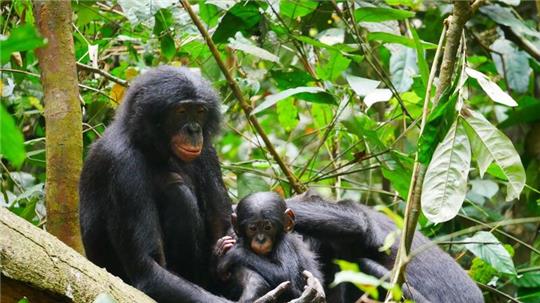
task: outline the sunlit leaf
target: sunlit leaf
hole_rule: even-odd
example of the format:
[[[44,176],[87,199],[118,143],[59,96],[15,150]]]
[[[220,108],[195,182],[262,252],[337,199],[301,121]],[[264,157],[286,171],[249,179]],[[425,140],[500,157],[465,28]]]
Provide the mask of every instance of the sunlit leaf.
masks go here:
[[[466,67],[466,73],[471,77],[477,80],[481,87],[492,100],[498,103],[509,106],[517,106],[516,101],[509,95],[501,89],[498,85],[487,78],[487,76],[482,73],[468,67]]]
[[[39,35],[35,27],[29,24],[25,24],[18,27],[13,28],[10,34],[6,40],[0,40],[0,60],[2,65],[6,63],[9,59],[11,54],[18,51],[26,51],[41,47],[45,45],[46,40]]]
[[[117,302],[110,294],[103,292],[98,295],[93,302],[94,303],[117,303]]]
[[[518,198],[525,185],[526,177],[524,169],[519,156],[512,143],[505,135],[488,121],[480,114],[472,111],[471,111],[469,115],[465,116],[464,123],[472,146],[472,150],[476,157],[481,177],[492,162],[496,163],[502,171],[508,181],[506,201],[509,201],[513,199]]]
[[[276,104],[276,111],[278,115],[279,125],[285,129],[286,131],[290,131],[294,129],[299,123],[298,110],[294,103],[293,98],[288,98]]]
[[[308,0],[301,1],[295,0],[281,0],[279,8],[281,14],[290,18],[294,19],[298,17],[302,17],[307,15],[315,10],[319,5],[318,1]]]
[[[118,4],[122,7],[122,10],[131,24],[134,26],[140,23],[144,23],[152,27],[154,26],[154,15],[158,10],[172,6],[177,1],[173,0],[151,0],[147,1],[131,0],[118,0]]]
[[[207,2],[203,0],[199,0],[199,14],[202,20],[210,27],[214,27],[217,23],[219,19],[219,11],[216,5]]]
[[[424,215],[431,221],[435,223],[445,222],[455,217],[459,211],[467,193],[467,180],[470,167],[471,157],[471,147],[463,125],[457,120],[452,126],[445,137],[438,145],[435,151],[425,174],[421,197],[421,204]]]
[[[245,36],[249,36],[252,30],[254,30],[263,17],[259,11],[259,2],[251,1],[246,2],[240,2],[234,5],[225,15],[221,20],[217,28],[212,37],[215,43],[226,43],[230,37],[234,37],[237,32],[241,32]]]
[[[378,22],[390,20],[403,20],[414,16],[415,14],[412,12],[401,10],[389,8],[377,7],[363,7],[355,10],[354,15],[357,21],[359,22],[363,21],[368,22]]]
[[[514,275],[516,274],[515,268],[511,257],[509,253],[492,233],[484,231],[479,231],[474,236],[463,239],[464,242],[473,242],[465,244],[465,247],[475,255],[489,264],[499,272]]]
[[[511,8],[507,7],[503,7],[497,4],[482,6],[479,9],[480,12],[490,17],[494,21],[500,24],[507,26],[517,33],[520,34],[524,34],[538,38],[540,38],[540,32],[537,31],[528,26],[521,20],[516,17],[513,13]]]
[[[368,109],[369,108],[374,104],[380,102],[385,102],[391,99],[392,95],[392,92],[388,89],[376,89],[367,94],[367,95],[363,100],[363,101],[366,105]]]
[[[397,43],[412,48],[416,47],[415,41],[412,39],[406,37],[393,34],[384,32],[372,32],[368,34],[368,40],[371,41],[375,40],[376,41],[380,41],[384,43]],[[421,41],[421,45],[426,49],[433,49],[437,48],[437,45],[429,42]]]
[[[379,86],[380,82],[380,81],[349,75],[347,74],[345,77],[350,86],[357,95],[363,97],[365,96],[374,90]]]
[[[256,114],[274,105],[279,101],[299,93],[313,93],[324,92],[324,89],[317,87],[296,87],[298,88],[293,88],[282,91],[276,94],[270,95],[265,98],[263,102],[254,109],[251,114]]]
[[[317,74],[321,79],[333,81],[342,74],[348,67],[351,61],[351,60],[343,56],[340,52],[336,51],[330,51],[330,56],[327,62],[316,67]]]
[[[250,40],[243,37],[241,33],[237,33],[234,39],[229,37],[229,47],[236,49],[255,56],[260,58],[266,60],[279,63],[279,58],[275,55],[264,49],[258,47],[253,44]]]

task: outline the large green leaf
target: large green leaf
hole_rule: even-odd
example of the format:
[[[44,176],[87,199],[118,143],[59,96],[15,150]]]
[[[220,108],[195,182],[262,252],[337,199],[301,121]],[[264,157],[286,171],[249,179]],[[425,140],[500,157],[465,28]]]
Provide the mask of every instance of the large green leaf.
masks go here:
[[[219,12],[218,7],[213,4],[209,3],[207,3],[203,0],[199,0],[199,14],[202,20],[210,27],[212,27],[216,25],[218,21],[219,17]]]
[[[480,114],[470,110],[470,115],[467,115],[464,120],[466,128],[472,147],[473,152],[477,160],[480,175],[482,176],[492,162],[495,162],[499,167],[508,181],[506,201],[518,198],[525,185],[526,177],[524,169],[519,156],[512,143],[505,135],[488,121]]]
[[[525,93],[528,89],[530,76],[533,71],[529,65],[529,55],[524,51],[520,50],[510,41],[503,38],[499,38],[492,44],[490,48],[497,53],[492,52],[491,56],[494,62],[498,72],[502,77],[506,77],[509,87],[514,91],[521,93]]]
[[[318,7],[319,3],[318,1],[310,0],[305,0],[301,1],[295,0],[281,0],[279,9],[281,14],[290,18],[294,19],[298,17],[302,17],[307,15],[314,11]]]
[[[212,37],[214,42],[219,43],[226,43],[230,37],[234,37],[237,32],[241,32],[245,36],[249,36],[250,33],[255,30],[257,26],[262,19],[262,16],[259,10],[260,8],[259,2],[251,1],[246,2],[239,2],[230,9],[221,20],[217,28]]]
[[[499,272],[514,275],[516,274],[515,268],[511,257],[509,253],[494,235],[489,232],[481,231],[471,237],[463,239],[464,242],[471,242],[464,245],[465,247],[475,255],[489,264]]]
[[[465,72],[466,70],[467,75],[477,80],[480,86],[492,100],[498,103],[509,106],[517,106],[517,102],[507,93],[502,90],[498,85],[489,79],[486,75],[471,68],[466,67]]]
[[[8,113],[3,104],[0,103],[0,155],[2,155],[10,161],[13,165],[18,167],[22,164],[26,157],[24,145],[24,139],[23,135],[19,129],[16,125],[14,120],[12,116]]]
[[[364,7],[355,10],[354,15],[358,22],[378,22],[390,20],[403,20],[414,16],[415,14],[412,12],[401,10],[389,8],[375,7]]]
[[[406,47],[400,47],[398,52],[393,52],[390,58],[390,66],[391,80],[398,92],[404,92],[408,91],[411,87],[413,83],[413,77],[418,74],[417,57],[415,49],[410,48]]]
[[[270,61],[279,63],[279,57],[275,55],[264,49],[258,47],[253,44],[250,40],[246,38],[239,32],[235,34],[235,38],[229,38],[229,47],[235,49],[240,50],[248,54],[253,55],[262,59]]]
[[[340,52],[336,51],[330,51],[330,57],[327,62],[316,67],[316,71],[318,76],[322,79],[332,81],[341,75],[348,67],[351,61],[351,60],[343,56]]]
[[[309,93],[313,94],[317,93],[324,92],[324,89],[317,87],[296,87],[298,88],[293,88],[282,91],[276,94],[270,95],[265,98],[263,102],[256,107],[252,112],[252,114],[256,114],[274,105],[281,100],[300,93]]]
[[[445,222],[455,217],[459,211],[464,200],[467,190],[467,180],[470,167],[471,157],[471,147],[465,130],[459,119],[453,124],[445,137],[438,145],[434,153],[426,172],[422,189],[421,202],[422,209],[426,217],[431,221],[435,223]]]
[[[9,60],[10,56],[13,52],[30,50],[44,46],[47,41],[41,37],[34,26],[29,24],[26,24],[21,26],[14,28],[6,40],[0,40],[0,60],[2,65],[4,64]]]
[[[385,32],[369,32],[368,35],[368,41],[376,40],[374,41],[380,41],[384,43],[397,43],[412,48],[416,47],[415,40],[406,37]],[[435,44],[423,41],[419,41],[424,49],[434,49],[438,46]]]

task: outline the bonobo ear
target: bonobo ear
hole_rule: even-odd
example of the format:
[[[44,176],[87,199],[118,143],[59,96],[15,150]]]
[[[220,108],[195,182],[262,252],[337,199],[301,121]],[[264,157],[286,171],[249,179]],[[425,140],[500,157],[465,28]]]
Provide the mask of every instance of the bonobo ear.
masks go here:
[[[291,209],[287,208],[285,211],[284,215],[285,217],[285,221],[284,228],[285,232],[290,232],[293,230],[295,223],[295,215],[293,211]]]
[[[231,216],[231,223],[236,234],[239,235],[239,231],[237,225],[237,217],[236,213],[232,213]]]

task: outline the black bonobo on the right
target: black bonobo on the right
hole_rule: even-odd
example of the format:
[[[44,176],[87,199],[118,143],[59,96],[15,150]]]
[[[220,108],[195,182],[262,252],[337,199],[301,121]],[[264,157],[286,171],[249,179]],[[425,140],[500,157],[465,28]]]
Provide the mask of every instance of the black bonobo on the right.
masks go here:
[[[233,296],[239,297],[239,302],[251,302],[273,289],[283,282],[290,281],[290,285],[284,293],[279,296],[278,302],[285,302],[299,296],[303,291],[306,281],[303,271],[308,271],[322,283],[322,277],[316,257],[298,235],[292,232],[294,225],[294,213],[286,207],[284,200],[274,192],[260,192],[248,196],[240,201],[231,219],[233,226],[238,238],[236,245],[223,256],[218,267],[218,273],[225,279],[231,280],[234,285],[233,290]]]

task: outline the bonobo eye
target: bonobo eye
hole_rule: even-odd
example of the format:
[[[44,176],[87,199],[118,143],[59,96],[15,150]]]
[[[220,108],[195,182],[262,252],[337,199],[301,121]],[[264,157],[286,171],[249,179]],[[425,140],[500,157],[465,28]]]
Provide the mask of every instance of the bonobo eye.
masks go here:
[[[181,107],[177,107],[176,112],[180,114],[182,114],[186,112],[186,110],[184,106],[179,106]]]
[[[200,114],[204,113],[208,110],[203,106],[199,106],[197,110],[197,113]]]
[[[254,224],[250,224],[248,227],[249,230],[253,232],[255,232],[257,228],[256,227]]]
[[[270,225],[265,225],[264,230],[266,231],[270,231],[272,228],[272,226]]]

